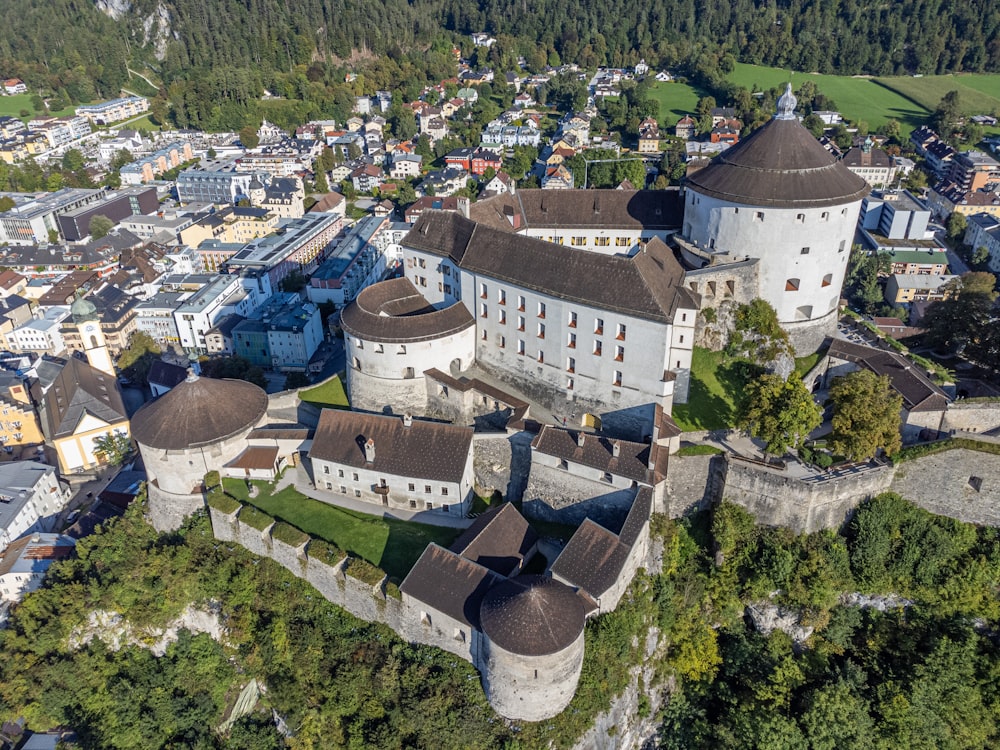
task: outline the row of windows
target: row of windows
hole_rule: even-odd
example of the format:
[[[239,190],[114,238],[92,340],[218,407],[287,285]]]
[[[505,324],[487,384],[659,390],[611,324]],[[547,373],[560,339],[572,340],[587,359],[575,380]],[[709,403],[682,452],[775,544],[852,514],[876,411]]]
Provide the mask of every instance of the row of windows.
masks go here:
[[[432,485],[423,485],[423,492],[430,495],[433,491]],[[440,489],[441,496],[449,496],[449,489],[443,485]],[[412,482],[408,484],[408,491],[412,493],[417,491],[416,484]],[[331,475],[330,467],[327,465],[323,465],[323,475]],[[387,481],[384,477],[379,480],[379,486],[384,488],[388,486]],[[337,473],[338,478],[345,478],[345,471],[338,468]],[[359,474],[356,472],[352,472],[352,481],[359,481]]]
[[[425,509],[429,510],[433,510],[435,506],[432,501],[425,501]],[[442,504],[440,507],[443,512],[450,512],[450,504]],[[341,494],[348,494],[348,488],[344,485],[340,485],[339,490]],[[412,510],[417,508],[417,501],[412,499],[409,502],[409,506]],[[354,489],[354,495],[357,499],[362,497],[362,493],[360,489]],[[333,490],[333,484],[328,481],[325,484],[327,490]],[[387,504],[387,498],[383,501]]]
[[[799,291],[801,280],[798,278],[790,278],[786,280],[785,291]],[[832,274],[826,274],[821,281],[821,287],[826,287],[832,285]]]

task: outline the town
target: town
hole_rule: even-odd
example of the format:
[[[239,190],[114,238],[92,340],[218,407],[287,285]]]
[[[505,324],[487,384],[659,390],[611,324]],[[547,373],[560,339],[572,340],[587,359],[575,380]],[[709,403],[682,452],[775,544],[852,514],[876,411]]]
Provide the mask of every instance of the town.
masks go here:
[[[546,722],[571,707],[590,647],[588,623],[615,613],[631,589],[672,554],[657,525],[734,503],[760,525],[806,534],[838,530],[874,497],[891,490],[931,513],[982,526],[1000,525],[1000,342],[993,312],[1000,261],[1000,162],[980,147],[1000,150],[1000,136],[963,147],[928,123],[909,134],[860,128],[793,85],[756,93],[769,113],[750,130],[735,108],[704,99],[667,130],[648,91],[677,79],[670,70],[549,66],[544,73],[499,75],[454,51],[456,74],[405,102],[385,89],[355,99],[351,118],[220,132],[131,128],[151,111],[148,98],[131,94],[59,115],[0,116],[0,204],[0,610],[4,623],[43,582],[48,566],[74,557],[74,546],[138,507],[157,532],[174,533],[206,514],[214,542],[272,560],[360,620],[386,625],[406,642],[442,649],[474,667],[491,710],[509,722]],[[333,539],[318,520],[340,512],[411,527],[416,546],[396,560],[371,559]],[[29,94],[21,79],[2,83],[8,97]],[[497,40],[477,32],[471,44],[488,50]],[[980,114],[969,125],[996,126],[993,116]],[[627,710],[639,739],[638,703]]]

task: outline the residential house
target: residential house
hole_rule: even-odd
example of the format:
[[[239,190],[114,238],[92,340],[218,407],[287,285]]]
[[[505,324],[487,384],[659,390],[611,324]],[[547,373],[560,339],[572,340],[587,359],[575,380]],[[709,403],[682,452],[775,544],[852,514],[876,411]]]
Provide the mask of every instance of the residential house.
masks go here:
[[[48,532],[52,530],[56,517],[63,508],[68,497],[58,478],[55,467],[34,460],[0,463],[0,549],[4,548],[23,536],[37,531]]]
[[[562,163],[554,167],[547,167],[541,182],[541,188],[544,190],[562,190],[574,188],[574,175]]]
[[[652,118],[647,118],[639,125],[638,138],[638,152],[650,154],[660,152],[660,136],[658,122]]]
[[[0,559],[0,601],[12,603],[20,601],[26,594],[39,588],[49,568],[53,562],[71,557],[74,552],[76,540],[69,536],[53,533],[29,533],[9,545]]]
[[[366,164],[357,168],[351,173],[350,178],[354,187],[358,192],[365,193],[370,193],[378,187],[384,176],[383,170],[371,164]]]
[[[934,301],[946,299],[950,293],[951,287],[948,283],[959,277],[952,275],[931,275],[920,273],[916,274],[892,274],[886,283],[885,298],[888,303],[893,305],[902,304],[918,301]]]
[[[14,95],[27,93],[27,86],[20,78],[11,78],[9,79],[5,79],[3,84],[4,92],[8,95]]]

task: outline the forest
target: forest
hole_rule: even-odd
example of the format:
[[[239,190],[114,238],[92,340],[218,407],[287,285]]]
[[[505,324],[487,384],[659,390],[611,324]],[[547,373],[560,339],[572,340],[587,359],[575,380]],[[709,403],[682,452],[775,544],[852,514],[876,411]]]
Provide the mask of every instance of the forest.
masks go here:
[[[347,117],[355,94],[371,94],[377,89],[398,90],[412,101],[424,85],[453,75],[454,44],[476,65],[490,65],[500,72],[514,69],[519,55],[532,72],[567,61],[586,66],[648,64],[701,78],[736,61],[839,74],[901,75],[1000,70],[1000,6],[989,0],[909,0],[872,6],[855,0],[829,2],[742,0],[657,0],[638,6],[618,0],[585,3],[555,0],[532,3],[498,0],[468,3],[457,0],[382,0],[375,15],[371,5],[347,0],[242,0],[133,0],[115,21],[89,2],[9,0],[0,39],[0,71],[23,78],[32,89],[74,104],[118,95],[122,87],[149,87],[127,70],[130,65],[160,80],[153,104],[153,120],[177,126],[235,130],[266,115],[270,120],[302,121],[311,117]],[[473,48],[468,33],[486,30],[499,38],[491,48]],[[284,99],[264,112],[259,99],[265,89]],[[345,82],[346,73],[359,73],[357,81]]]
[[[30,728],[73,727],[86,748],[404,748],[569,748],[628,681],[631,666],[651,667],[665,697],[659,743],[662,748],[984,748],[1000,743],[1000,663],[997,639],[1000,532],[928,514],[890,493],[863,504],[844,529],[805,535],[756,526],[746,511],[728,503],[678,522],[654,516],[651,532],[663,550],[663,570],[640,573],[616,611],[587,623],[585,664],[577,694],[567,711],[540,725],[506,722],[492,713],[470,664],[432,648],[408,646],[383,627],[361,622],[321,598],[315,590],[277,565],[213,539],[206,515],[199,514],[177,533],[159,535],[142,519],[142,503],[78,545],[78,557],[52,566],[45,586],[15,608],[9,629],[0,631],[0,720],[24,715]],[[191,603],[217,602],[226,631],[222,642],[184,631],[159,659],[136,645],[113,651],[98,640],[74,649],[67,638],[97,608],[119,613],[135,626],[165,624]],[[745,615],[747,604],[777,605],[797,614],[798,623],[814,632],[797,642],[780,630],[763,636]],[[261,706],[226,732],[216,731],[241,688],[253,677],[267,686]],[[651,626],[660,631],[659,645],[649,658],[645,636]],[[271,711],[282,719],[289,736],[277,732]],[[644,696],[639,714],[650,715],[651,702]]]

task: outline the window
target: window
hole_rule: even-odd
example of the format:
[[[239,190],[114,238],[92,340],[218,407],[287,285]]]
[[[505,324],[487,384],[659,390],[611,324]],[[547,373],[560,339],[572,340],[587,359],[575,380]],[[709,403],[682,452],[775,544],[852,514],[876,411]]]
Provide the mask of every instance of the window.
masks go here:
[[[352,478],[354,481],[358,481],[359,480],[359,476],[357,472],[353,473]]]
[[[537,334],[538,338],[545,339],[545,324],[539,323],[537,326]]]
[[[356,498],[360,498],[361,496],[361,490],[359,489],[355,489],[354,494]]]
[[[560,468],[564,470],[568,470],[568,461],[565,459],[561,459],[560,462]]]
[[[432,490],[432,487],[429,485],[425,485],[425,486],[424,490],[426,494],[430,494]]]
[[[426,260],[423,258],[419,258],[418,263],[420,268],[426,268]]]
[[[539,364],[544,363],[544,352],[540,349],[537,356],[537,360]]]
[[[679,342],[677,343],[683,344],[684,342],[684,336],[683,334],[679,336]]]
[[[841,240],[839,247],[839,252],[843,252],[845,249],[846,245],[846,241]]]
[[[504,309],[500,309],[498,315],[498,319],[500,324],[506,324],[506,312]]]
[[[624,355],[624,346],[615,346],[615,361],[619,362],[623,361]]]
[[[829,212],[823,212],[821,215],[821,221],[825,222],[829,220]]]
[[[617,247],[630,247],[631,243],[630,238],[624,237],[617,237],[615,243]]]
[[[444,293],[449,295],[452,294],[452,288],[450,284],[444,284],[443,289],[444,289]]]
[[[432,510],[434,507],[433,503],[429,501],[428,500],[425,504],[425,509],[430,510]]]
[[[595,239],[595,245],[599,247],[606,247],[610,245],[610,238],[606,237],[599,237]]]
[[[525,310],[525,298],[519,295],[517,299],[518,305],[518,310],[522,312]]]
[[[822,287],[826,287],[831,285],[832,281],[832,274],[826,274],[823,278],[821,284]]]
[[[417,505],[415,500],[410,500],[409,503],[409,507],[412,509],[416,509]],[[429,620],[428,623],[429,625]]]
[[[480,303],[480,317],[484,318],[488,318],[488,308],[486,303]]]
[[[501,306],[506,304],[506,292],[502,289],[498,289],[498,302]]]
[[[498,334],[497,337],[497,344],[500,349],[505,348],[505,336]]]
[[[359,339],[355,339],[355,341],[356,345],[359,350],[364,348],[363,343],[363,341]]]
[[[324,466],[323,469],[323,473],[326,474],[330,474],[330,467],[328,466]]]
[[[595,318],[595,327],[594,331],[598,336],[603,334],[604,321],[600,318]]]
[[[796,221],[801,224],[805,222],[805,214],[799,212],[796,216]]]
[[[617,329],[616,338],[621,341],[625,340],[626,334],[626,326],[623,324],[618,324]]]
[[[575,358],[569,357],[567,360],[567,364],[566,368],[569,373],[575,373]]]
[[[342,485],[340,487],[340,492],[343,494],[347,494],[347,490],[346,486]]]
[[[517,352],[520,356],[525,354],[525,344],[524,340],[520,339],[517,342]]]
[[[446,277],[450,277],[451,271],[451,270],[450,266],[444,265],[442,269],[443,275]]]
[[[481,299],[486,299],[488,294],[487,287],[486,283],[480,283],[480,295]]]
[[[406,346],[401,344],[398,348],[397,354],[400,355],[405,355],[406,353]]]
[[[441,490],[441,495],[444,496],[448,496],[448,488],[446,487],[442,487]]]
[[[622,386],[622,371],[614,371],[613,375],[612,384],[619,387]]]
[[[413,483],[408,483],[408,490],[411,492],[415,491],[415,484]]]
[[[538,302],[538,308],[537,317],[544,319],[546,315],[546,306],[544,302]]]
[[[338,472],[338,477],[340,478],[344,478],[345,474],[343,469],[339,469]]]
[[[785,291],[798,291],[800,284],[800,279],[796,278],[786,279]]]
[[[570,311],[568,315],[568,326],[571,328],[577,328],[577,312]]]
[[[523,332],[525,329],[525,318],[522,316],[518,316],[517,321],[517,330]]]
[[[764,213],[759,211],[758,211],[754,213],[754,221],[763,222],[764,218]]]
[[[568,348],[576,348],[576,335],[573,333],[568,333],[568,339],[567,344]]]
[[[587,242],[586,237],[582,236],[575,236],[571,238],[571,246],[586,246]]]
[[[604,472],[603,477],[602,476],[603,481],[610,483],[613,481],[613,477],[611,473],[609,472]]]
[[[487,339],[487,332],[485,328],[483,328],[481,332],[481,340],[486,341]]]
[[[602,342],[599,340],[595,340],[594,343],[593,354],[597,356],[602,356]]]
[[[810,253],[810,247],[802,247],[800,251],[801,256],[802,255],[806,255]]]
[[[570,377],[571,378],[567,378],[567,382],[566,387],[567,390],[573,390],[574,388],[574,379]]]

